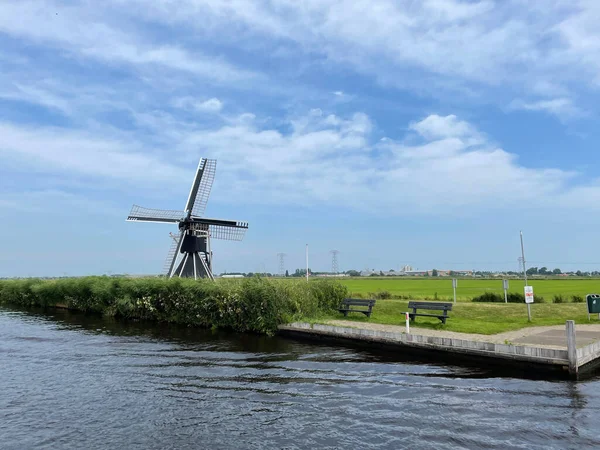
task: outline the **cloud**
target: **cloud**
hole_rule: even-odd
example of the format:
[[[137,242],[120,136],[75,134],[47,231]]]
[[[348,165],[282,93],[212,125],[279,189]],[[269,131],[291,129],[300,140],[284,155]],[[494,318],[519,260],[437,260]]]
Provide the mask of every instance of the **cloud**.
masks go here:
[[[175,12],[162,2],[145,3],[139,0],[130,7],[130,11],[139,11],[142,4],[144,17],[151,22],[186,28],[207,38],[216,36],[241,48],[259,45],[277,51],[288,46],[290,58],[298,59],[298,54],[323,56],[333,65],[351,68],[357,73],[374,77],[387,86],[396,86],[439,98],[449,92],[467,94],[474,99],[487,94],[501,104],[506,94],[496,91],[500,87],[511,90],[514,96],[521,97],[534,90],[553,91],[555,95],[568,96],[569,92],[595,88],[600,82],[600,61],[597,56],[600,48],[597,38],[597,23],[600,18],[600,5],[594,0],[555,0],[541,5],[535,2],[478,0],[377,1],[377,5],[365,0],[348,3],[337,0],[316,0],[301,2],[284,0],[274,3],[269,1],[181,0]],[[133,3],[117,0],[119,7]]]
[[[418,122],[414,122],[410,124],[409,128],[415,131],[428,140],[432,140],[440,138],[456,137],[463,138],[477,138],[479,134],[472,125],[464,121],[459,121],[455,115],[441,116],[433,114]]]
[[[223,107],[223,103],[217,98],[211,98],[207,100],[202,101],[198,101],[191,97],[184,97],[176,99],[173,103],[175,107],[186,109],[194,110],[199,112],[210,113],[217,113],[221,111]]]
[[[207,55],[198,50],[190,51],[175,44],[158,44],[143,38],[143,34],[134,28],[117,27],[109,22],[109,18],[101,15],[101,9],[92,9],[48,1],[25,0],[20,2],[0,4],[0,32],[13,37],[34,42],[39,45],[62,48],[78,57],[97,59],[107,63],[127,64],[137,66],[157,66],[176,71],[186,72],[215,81],[228,83],[261,78],[259,74],[238,68],[221,58]],[[27,17],[26,21],[14,19],[16,17]],[[53,13],[60,10],[60,14]]]
[[[537,111],[541,111],[562,118],[572,118],[584,115],[580,108],[576,107],[573,103],[571,99],[562,97],[564,98],[557,98],[533,101],[531,102],[527,102],[520,99],[513,100],[509,105],[509,109],[514,110]]]
[[[24,126],[0,122],[0,134],[2,138],[0,145],[0,160],[7,160],[13,165],[32,168],[41,173],[50,174],[67,174],[72,177],[113,180],[146,185],[155,185],[167,182],[171,183],[189,173],[167,162],[149,149],[143,149],[133,141],[117,138],[112,138],[87,132],[55,127]]]
[[[573,185],[576,173],[553,168],[529,168],[519,164],[517,155],[505,151],[472,124],[451,115],[431,115],[410,123],[407,135],[401,140],[386,139],[376,140],[373,134],[374,125],[367,115],[360,113],[344,118],[315,109],[305,115],[289,119],[289,132],[259,126],[254,122],[233,124],[210,130],[198,130],[189,134],[177,147],[181,151],[200,149],[202,153],[218,159],[220,168],[218,180],[226,189],[214,191],[221,201],[264,204],[305,205],[323,204],[392,215],[428,213],[447,214],[461,206],[463,214],[493,208],[513,208],[524,201],[536,207],[577,207],[583,204],[590,206],[600,197],[600,189],[589,185],[588,195],[573,202],[574,192],[584,187]],[[421,140],[410,139],[411,133],[415,133]]]

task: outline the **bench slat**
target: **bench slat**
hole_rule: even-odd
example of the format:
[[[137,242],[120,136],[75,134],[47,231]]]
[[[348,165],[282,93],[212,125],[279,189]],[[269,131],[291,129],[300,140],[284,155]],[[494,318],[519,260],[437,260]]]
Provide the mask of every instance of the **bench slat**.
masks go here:
[[[444,303],[422,302],[414,302],[410,301],[408,305],[409,308],[425,309],[430,310],[452,310],[452,303]]]

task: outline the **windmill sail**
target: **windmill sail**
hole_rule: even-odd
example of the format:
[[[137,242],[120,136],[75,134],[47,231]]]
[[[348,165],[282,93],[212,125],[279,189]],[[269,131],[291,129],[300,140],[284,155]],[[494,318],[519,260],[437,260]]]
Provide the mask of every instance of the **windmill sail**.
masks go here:
[[[191,188],[187,203],[186,204],[185,211],[193,215],[198,216],[204,214],[214,179],[216,170],[216,160],[202,158],[199,163],[194,181]]]
[[[126,220],[131,221],[159,222],[164,223],[178,223],[183,219],[184,215],[183,211],[170,210],[166,210],[145,208],[134,204],[130,213]]]
[[[164,264],[163,271],[163,275],[170,276],[177,259],[179,255],[179,251],[181,239],[183,233],[176,235],[172,233],[169,233],[172,240],[171,245]]]

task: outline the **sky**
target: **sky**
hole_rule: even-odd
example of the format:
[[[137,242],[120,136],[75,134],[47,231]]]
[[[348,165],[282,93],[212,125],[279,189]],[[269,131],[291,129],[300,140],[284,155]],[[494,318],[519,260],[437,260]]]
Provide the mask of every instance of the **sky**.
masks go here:
[[[131,205],[183,210],[199,158],[217,158],[217,172],[206,216],[250,222],[243,242],[213,241],[214,272],[278,272],[278,253],[285,253],[285,267],[291,271],[304,266],[305,244],[309,244],[309,266],[316,271],[331,270],[331,250],[338,250],[339,269],[398,269],[406,264],[421,269],[517,270],[520,253],[519,230],[523,231],[528,265],[590,270],[600,269],[599,107],[600,103],[600,2],[593,0],[548,0],[541,2],[506,0],[289,1],[235,0],[3,0],[0,9],[0,276],[49,276],[122,273],[149,274],[161,272],[175,225],[125,222]]]

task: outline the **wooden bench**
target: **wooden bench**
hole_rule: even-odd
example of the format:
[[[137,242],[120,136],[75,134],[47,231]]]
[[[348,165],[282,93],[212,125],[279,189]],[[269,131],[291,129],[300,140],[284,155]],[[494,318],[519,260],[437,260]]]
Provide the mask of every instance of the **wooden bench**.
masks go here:
[[[368,317],[371,317],[372,309],[376,302],[376,300],[368,299],[357,299],[347,298],[343,300],[338,309],[339,312],[343,312],[346,318],[349,312],[359,312],[364,314]],[[362,307],[362,309],[358,308],[351,308],[354,307]]]
[[[409,316],[412,321],[414,321],[416,316],[435,317],[441,320],[444,325],[448,316],[447,312],[452,310],[452,303],[430,302],[425,302],[409,301],[408,308],[413,310],[412,314],[409,311]],[[422,310],[426,310],[443,311],[443,314],[437,314],[417,313],[418,309]]]

